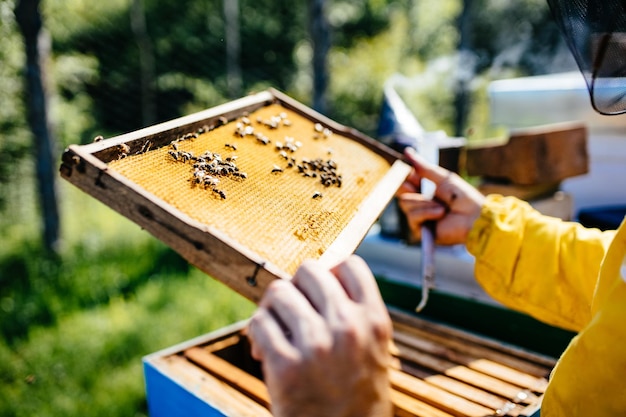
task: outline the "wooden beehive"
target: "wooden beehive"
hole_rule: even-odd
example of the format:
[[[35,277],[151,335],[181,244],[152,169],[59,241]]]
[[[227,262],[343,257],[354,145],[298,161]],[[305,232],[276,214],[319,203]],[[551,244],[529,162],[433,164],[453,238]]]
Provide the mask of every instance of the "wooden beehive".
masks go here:
[[[541,399],[547,384],[547,376],[555,363],[554,359],[507,346],[495,341],[396,311],[391,311],[394,327],[394,344],[390,347],[393,358],[389,371],[392,387],[392,398],[396,416],[418,416],[439,417],[462,416],[533,416],[540,406]],[[262,378],[260,367],[249,355],[249,346],[243,331],[246,323],[240,323],[146,357],[144,364],[149,410],[152,417],[203,416],[255,417],[270,416],[270,400]]]
[[[506,181],[510,184],[518,186],[538,186],[556,184],[565,179],[587,173],[589,168],[589,160],[587,148],[587,129],[584,124],[574,122],[533,127],[512,132],[507,142],[503,144],[496,144],[467,147],[466,164],[467,173],[472,176],[481,176],[487,179],[499,181]]]
[[[64,154],[60,172],[64,178],[135,222],[178,252],[188,261],[253,301],[258,301],[268,283],[275,278],[289,278],[304,258],[316,258],[332,264],[353,252],[409,172],[410,167],[398,159],[399,155],[372,139],[325,117],[277,91],[268,90],[202,112],[127,134],[81,146],[71,145]]]

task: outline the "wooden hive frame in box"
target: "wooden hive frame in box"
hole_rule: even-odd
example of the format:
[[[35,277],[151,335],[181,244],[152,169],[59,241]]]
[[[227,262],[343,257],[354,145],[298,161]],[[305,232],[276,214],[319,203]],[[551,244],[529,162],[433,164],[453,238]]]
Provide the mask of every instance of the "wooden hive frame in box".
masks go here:
[[[64,153],[60,170],[62,177],[130,219],[178,252],[189,262],[256,303],[270,281],[276,278],[289,279],[304,256],[311,257],[333,264],[353,252],[411,170],[400,158],[398,154],[359,132],[336,123],[277,91],[268,90],[201,112],[130,133],[84,145],[72,145]],[[225,169],[231,177],[199,171],[198,164],[216,163],[201,158],[201,154],[220,161],[219,174]],[[247,174],[234,165],[236,147],[234,140],[247,158],[239,157],[237,164],[250,170]],[[271,193],[275,193],[285,202],[274,216]],[[317,158],[319,171],[315,172],[314,163],[301,155],[308,146],[310,157]],[[291,223],[298,223],[285,233],[284,242],[277,236]],[[323,169],[332,171],[331,178],[319,179]],[[288,137],[289,128],[307,137]],[[288,262],[274,255],[283,252],[289,256]],[[346,169],[345,175],[337,174],[336,164]],[[277,134],[276,123],[283,123],[284,132]],[[263,222],[276,222],[272,232]],[[212,152],[203,152],[205,144],[212,144]],[[227,233],[224,229],[227,224],[235,223]],[[219,140],[220,156],[214,149]],[[248,229],[238,229],[238,223],[244,224]],[[342,204],[351,204],[350,209],[344,210]]]
[[[394,327],[394,341],[390,348],[393,358],[389,368],[395,416],[449,417],[453,416],[468,417],[500,416],[533,417],[540,406],[542,396],[547,384],[547,376],[555,363],[555,359],[532,353],[450,327],[391,310]],[[152,417],[201,416],[258,417],[271,416],[269,409],[270,401],[259,366],[249,355],[249,347],[244,331],[246,323],[239,323],[232,326],[145,357],[144,364],[149,410]]]

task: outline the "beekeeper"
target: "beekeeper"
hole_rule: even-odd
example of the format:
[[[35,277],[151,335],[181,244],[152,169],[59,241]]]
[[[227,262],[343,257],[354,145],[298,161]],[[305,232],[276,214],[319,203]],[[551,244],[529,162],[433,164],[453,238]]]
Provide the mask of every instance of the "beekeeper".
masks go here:
[[[439,245],[464,243],[475,258],[475,276],[488,293],[504,304],[553,325],[577,332],[553,371],[542,403],[541,417],[583,417],[626,416],[626,230],[626,222],[616,231],[601,231],[542,215],[519,199],[494,195],[484,196],[457,175],[427,163],[410,150],[405,154],[414,167],[414,172],[400,190],[398,200],[415,235],[419,234],[420,226],[426,220],[436,220],[436,238]],[[386,371],[387,347],[391,332],[390,323],[371,273],[362,260],[353,257],[329,271],[313,262],[304,263],[291,282],[278,281],[270,287],[251,321],[249,330],[255,356],[262,362],[275,416],[390,416],[389,383]],[[599,113],[615,115],[626,112],[626,6],[623,1],[547,0],[587,83],[592,105]],[[416,190],[421,178],[429,179],[437,185],[435,200],[425,200]]]

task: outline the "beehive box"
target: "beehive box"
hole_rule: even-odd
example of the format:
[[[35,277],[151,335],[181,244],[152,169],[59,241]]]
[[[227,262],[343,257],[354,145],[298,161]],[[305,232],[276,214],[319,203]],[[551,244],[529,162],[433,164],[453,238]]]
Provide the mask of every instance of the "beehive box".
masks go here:
[[[134,132],[80,146],[72,145],[64,153],[60,171],[62,177],[132,220],[177,251],[188,261],[253,301],[258,301],[268,283],[275,278],[289,278],[305,258],[319,259],[332,264],[353,252],[409,172],[410,167],[398,159],[399,155],[372,139],[325,117],[277,91],[268,90],[195,114]]]
[[[528,192],[533,192],[532,186],[553,186],[568,178],[585,174],[589,171],[589,158],[587,148],[588,129],[585,124],[577,122],[569,122],[522,129],[512,132],[506,143],[495,143],[474,145],[466,149],[466,167],[468,175],[477,176],[500,182],[504,181],[523,190],[528,187]]]
[[[554,359],[515,348],[453,328],[395,311],[391,311],[394,328],[394,343],[390,346],[392,361],[389,369],[395,416],[447,417],[454,416],[536,416],[547,384],[547,376],[555,363]],[[150,417],[204,416],[255,417],[271,416],[269,395],[263,382],[260,367],[249,355],[249,345],[244,333],[245,323],[240,323],[145,357],[144,368]]]

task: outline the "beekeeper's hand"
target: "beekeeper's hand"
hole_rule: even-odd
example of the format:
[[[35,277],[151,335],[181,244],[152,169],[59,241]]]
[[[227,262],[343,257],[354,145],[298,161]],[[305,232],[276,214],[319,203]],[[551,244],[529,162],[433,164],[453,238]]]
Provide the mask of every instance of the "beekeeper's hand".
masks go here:
[[[420,239],[420,229],[423,222],[431,220],[436,221],[435,238],[437,244],[448,245],[465,243],[467,236],[475,221],[479,217],[485,198],[480,192],[456,174],[436,165],[431,164],[421,157],[411,148],[407,148],[405,156],[415,169],[400,188],[397,195],[399,206],[406,215],[409,227],[414,238]],[[431,201],[418,193],[422,177],[431,180],[436,186],[435,196]]]
[[[276,280],[271,283],[250,322],[248,331],[253,357],[261,361],[264,377],[270,396],[272,414],[277,417],[298,416],[302,417],[365,416],[388,417],[392,415],[388,374],[391,322],[371,272],[363,260],[355,255],[332,269],[322,267],[318,261],[305,261],[290,282],[285,280]]]

